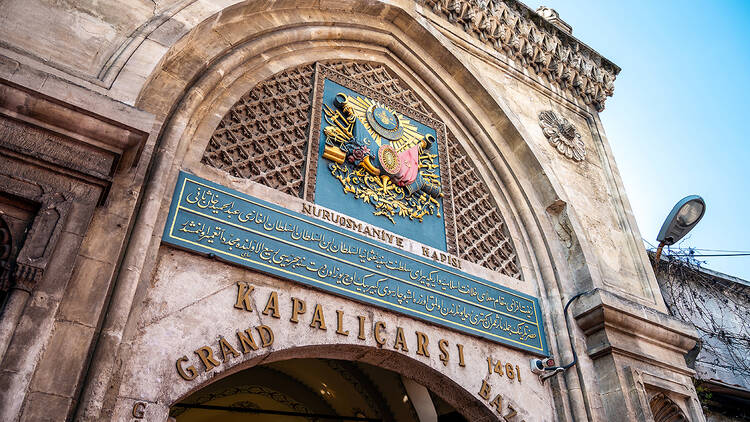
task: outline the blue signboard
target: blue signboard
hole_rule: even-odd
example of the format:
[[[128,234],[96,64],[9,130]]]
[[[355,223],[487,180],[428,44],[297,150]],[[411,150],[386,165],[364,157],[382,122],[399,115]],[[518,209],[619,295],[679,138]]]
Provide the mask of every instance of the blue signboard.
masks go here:
[[[337,227],[191,175],[181,171],[175,190],[163,238],[165,243],[200,253],[210,254],[227,261],[349,298],[394,311],[541,355],[547,355],[547,348],[538,299],[503,287]]]

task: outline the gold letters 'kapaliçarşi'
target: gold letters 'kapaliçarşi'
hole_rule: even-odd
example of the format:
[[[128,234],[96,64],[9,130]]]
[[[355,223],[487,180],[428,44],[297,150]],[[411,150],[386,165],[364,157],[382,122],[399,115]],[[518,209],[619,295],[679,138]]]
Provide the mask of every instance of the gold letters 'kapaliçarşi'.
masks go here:
[[[440,219],[440,203],[438,199],[442,196],[437,155],[429,152],[436,140],[431,134],[420,134],[417,127],[386,105],[367,98],[337,93],[333,101],[334,109],[324,104],[323,111],[327,125],[324,129],[325,143],[323,158],[330,160],[329,168],[332,174],[342,185],[344,192],[373,205],[375,209],[374,214],[385,217],[395,224],[394,216],[421,222],[426,215],[434,215]]]

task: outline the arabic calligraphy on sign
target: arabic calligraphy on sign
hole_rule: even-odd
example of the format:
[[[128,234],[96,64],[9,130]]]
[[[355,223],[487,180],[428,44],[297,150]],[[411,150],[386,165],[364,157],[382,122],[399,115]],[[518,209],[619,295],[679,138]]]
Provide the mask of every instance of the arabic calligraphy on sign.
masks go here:
[[[454,269],[424,260],[416,255],[398,251],[341,229],[203,180],[181,172],[163,239],[167,243],[199,252],[212,254],[229,261],[352,298],[540,354],[546,354],[546,344],[537,300],[532,297],[473,278]]]

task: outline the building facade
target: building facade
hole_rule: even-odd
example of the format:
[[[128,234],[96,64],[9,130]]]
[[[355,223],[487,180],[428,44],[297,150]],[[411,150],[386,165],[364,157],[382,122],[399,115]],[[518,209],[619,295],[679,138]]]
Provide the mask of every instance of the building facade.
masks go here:
[[[696,345],[697,331],[668,313],[637,228],[599,118],[620,68],[571,35],[571,27],[549,8],[533,11],[515,0],[273,1],[195,0],[104,2],[57,2],[5,1],[0,14],[0,209],[2,304],[0,327],[0,420],[136,420],[285,419],[528,421],[705,420],[684,356]],[[531,360],[549,357],[564,369],[532,371]]]
[[[688,365],[696,371],[695,379],[707,421],[744,421],[750,418],[750,329],[746,322],[750,316],[750,282],[705,268],[693,260],[668,255],[662,259],[656,274],[663,297],[671,315],[695,326],[699,334],[698,344],[687,356]]]

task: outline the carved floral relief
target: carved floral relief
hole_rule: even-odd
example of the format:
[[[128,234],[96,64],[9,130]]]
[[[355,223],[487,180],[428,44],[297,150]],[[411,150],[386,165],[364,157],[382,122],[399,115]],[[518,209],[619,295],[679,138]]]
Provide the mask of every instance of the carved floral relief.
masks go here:
[[[568,158],[576,161],[580,161],[584,160],[586,154],[585,145],[581,138],[580,134],[572,123],[565,118],[558,115],[553,111],[548,110],[540,113],[539,116],[540,125],[550,144]]]

